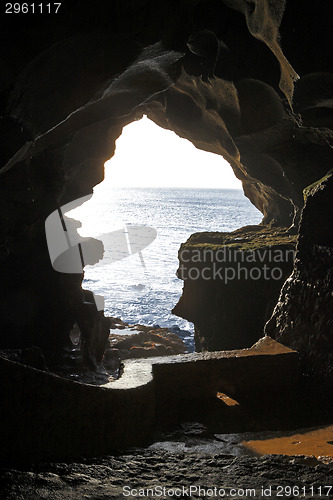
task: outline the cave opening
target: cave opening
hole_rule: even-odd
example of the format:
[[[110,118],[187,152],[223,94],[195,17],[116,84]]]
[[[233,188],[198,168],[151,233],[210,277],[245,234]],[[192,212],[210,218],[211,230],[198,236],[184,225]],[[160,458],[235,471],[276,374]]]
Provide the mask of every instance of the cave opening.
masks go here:
[[[93,473],[94,457],[109,456],[100,463],[116,473],[106,482],[119,490],[104,492],[107,497],[121,494],[119,476],[125,482],[124,459],[129,465],[130,484],[134,474],[138,485],[153,477],[156,470],[156,455],[134,451],[134,460],[118,452],[142,445],[159,423],[159,416],[172,419],[173,410],[182,407],[178,415],[212,414],[216,406],[223,417],[230,411],[230,424],[248,424],[254,431],[312,427],[314,424],[331,423],[333,242],[331,233],[333,181],[330,171],[332,165],[332,69],[326,49],[329,47],[329,2],[315,10],[309,0],[299,9],[297,2],[261,0],[199,0],[194,2],[101,1],[94,4],[94,13],[88,0],[76,0],[68,11],[62,4],[59,15],[35,16],[32,25],[25,16],[11,16],[2,34],[1,129],[3,131],[3,152],[1,153],[1,347],[16,348],[10,354],[14,362],[0,355],[2,424],[0,461],[6,466],[3,477],[14,498],[25,488],[27,496],[36,497],[36,481],[50,479],[49,489],[63,498],[69,495],[58,490],[65,481],[70,490],[75,484],[89,493],[76,472]],[[90,380],[86,385],[72,384],[53,376],[47,358],[44,366],[41,350],[56,352],[66,348],[70,329],[80,313],[91,312],[91,301],[81,292],[82,273],[60,274],[52,267],[45,242],[45,219],[59,207],[90,194],[103,177],[103,164],[110,157],[115,139],[127,123],[147,112],[156,122],[190,139],[198,147],[224,155],[241,178],[246,195],[264,215],[264,222],[251,232],[245,229],[228,243],[243,246],[244,254],[257,247],[258,263],[263,264],[265,247],[288,252],[298,244],[296,260],[278,263],[284,274],[280,280],[233,280],[233,287],[211,282],[208,287],[188,287],[182,306],[184,317],[195,319],[198,338],[207,352],[180,357],[168,370],[162,365],[153,370],[145,358],[139,363],[126,360],[129,385],[126,387],[126,369],[113,387],[91,388]],[[116,265],[124,264],[129,287],[121,280],[120,290],[128,288],[141,305],[149,285],[143,280],[151,270],[157,286],[147,307],[151,313],[162,288],[165,265],[162,273],[157,263],[157,250],[164,259],[172,244],[162,244],[167,230],[174,222],[169,212],[161,213],[167,223],[161,230],[158,224],[134,219],[141,213],[140,202],[148,217],[156,215],[147,191],[155,191],[155,207],[163,208],[162,197],[190,233],[201,228],[193,224],[205,201],[200,197],[194,211],[187,211],[186,195],[198,186],[190,186],[191,171],[184,186],[129,186],[135,175],[127,169],[127,188],[117,188],[128,195],[126,209],[114,223],[149,224],[159,230],[151,258],[152,245],[141,253],[147,268],[143,270],[138,253],[109,266],[109,273],[97,268],[102,277],[100,290],[96,291],[106,296],[106,278],[116,275]],[[294,483],[301,470],[307,489],[304,494],[316,491],[314,484],[324,484],[326,470],[312,458],[318,472],[305,469],[304,457],[284,461],[270,457],[246,462],[230,457],[228,448],[187,462],[184,444],[180,454],[162,454],[171,457],[168,464],[162,462],[163,483],[166,478],[178,480],[174,472],[188,470],[188,482],[200,466],[204,482],[211,476],[222,484],[252,484],[263,476],[262,485],[270,485],[275,476],[280,483]],[[216,352],[234,348],[236,339],[243,348],[266,333],[256,357],[220,355],[224,367],[214,374]],[[202,186],[201,195],[207,188],[218,226],[210,215],[206,220],[222,231],[230,230],[219,216],[220,186]],[[104,474],[98,462],[98,474],[92,477],[91,495],[102,494]],[[91,314],[91,342],[105,323],[99,312]],[[10,467],[17,464],[41,463],[37,468],[30,468],[25,485],[21,466],[16,474]],[[333,437],[325,436],[315,453],[329,455]],[[174,241],[173,287],[183,283],[175,275],[179,242]],[[208,245],[214,240],[213,232],[206,239],[192,238],[192,248]],[[301,436],[291,441],[292,452],[315,454],[300,446]],[[92,289],[99,281],[86,272],[86,289]],[[94,229],[107,218],[104,211],[91,224]],[[260,446],[261,452],[272,453],[272,444]],[[105,350],[105,359],[112,364],[112,349]],[[189,428],[189,443],[200,428]],[[39,479],[31,480],[31,471],[42,471]],[[220,433],[227,432],[224,418],[221,418]],[[73,466],[59,465],[59,460],[70,460]],[[205,160],[202,179],[209,177]],[[179,165],[177,177],[190,160]],[[225,402],[240,402],[224,410]],[[86,470],[75,462],[83,457]],[[91,349],[91,358],[99,351],[94,344]],[[297,227],[306,198],[300,228]],[[121,200],[112,196],[117,208]],[[192,364],[180,360],[201,360]],[[57,467],[48,469],[47,460]]]
[[[126,125],[117,141],[115,155],[105,163],[105,180],[95,187],[93,198],[65,215],[81,221],[82,225],[79,230],[80,236],[97,238],[103,234],[115,234],[124,228],[128,238],[127,227],[150,227],[157,231],[156,239],[142,251],[132,253],[129,240],[129,253],[112,259],[105,258],[96,266],[85,266],[83,287],[104,298],[104,310],[107,317],[119,318],[127,325],[137,324],[170,329],[182,338],[188,351],[194,351],[194,324],[170,312],[181,298],[183,282],[177,275],[179,247],[194,233],[215,231],[228,232],[244,226],[261,223],[262,215],[244,195],[241,182],[237,179],[228,162],[221,156],[198,149],[189,141],[180,137],[170,130],[164,130],[146,117]]]

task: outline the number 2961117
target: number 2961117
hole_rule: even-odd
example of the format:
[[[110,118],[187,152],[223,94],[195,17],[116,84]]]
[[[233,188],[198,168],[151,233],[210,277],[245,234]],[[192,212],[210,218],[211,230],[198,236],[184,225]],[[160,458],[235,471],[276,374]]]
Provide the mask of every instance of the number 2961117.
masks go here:
[[[16,2],[12,3],[5,3],[5,13],[8,14],[57,14],[61,7],[61,3],[23,3]]]

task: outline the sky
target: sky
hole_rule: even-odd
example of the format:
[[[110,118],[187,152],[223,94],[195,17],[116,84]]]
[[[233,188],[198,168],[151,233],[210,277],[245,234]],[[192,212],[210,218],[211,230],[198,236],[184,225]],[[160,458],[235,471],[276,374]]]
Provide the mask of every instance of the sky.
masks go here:
[[[230,165],[223,157],[197,149],[192,143],[177,136],[174,132],[163,129],[146,117],[132,123],[124,127],[122,134],[116,142],[116,153],[105,165],[105,180],[102,184],[107,184],[111,187],[173,187],[241,189],[241,183],[235,176]]]

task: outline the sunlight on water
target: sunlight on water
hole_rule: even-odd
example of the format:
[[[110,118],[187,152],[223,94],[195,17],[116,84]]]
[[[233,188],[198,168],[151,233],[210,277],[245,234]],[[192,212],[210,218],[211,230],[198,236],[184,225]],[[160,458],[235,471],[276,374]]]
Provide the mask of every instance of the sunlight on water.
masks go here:
[[[69,216],[78,218],[83,224],[79,234],[95,237],[109,231],[120,229],[126,224],[134,224],[153,227],[157,230],[157,239],[142,252],[146,268],[142,267],[138,254],[104,266],[96,267],[86,266],[84,286],[98,294],[104,295],[107,315],[119,317],[125,321],[150,325],[171,326],[176,325],[182,329],[193,329],[192,325],[185,320],[172,315],[171,311],[181,295],[183,282],[176,277],[178,262],[177,256],[180,245],[194,232],[207,231],[229,231],[248,224],[258,224],[263,216],[245,197],[241,190],[175,189],[142,188],[120,189],[107,188],[101,196],[93,196],[91,200],[77,209],[69,213]]]
[[[221,156],[197,150],[190,142],[179,138],[173,132],[163,130],[146,117],[125,127],[116,144],[116,155],[106,163],[105,181],[94,188],[94,195],[88,202],[66,215],[83,222],[79,232],[82,236],[97,237],[102,234],[124,229],[126,224],[152,227],[158,232],[154,242],[142,251],[141,259],[138,253],[111,264],[85,267],[84,287],[105,298],[105,314],[118,317],[127,322],[170,327],[176,324],[180,329],[193,330],[193,325],[171,314],[171,310],[181,297],[183,282],[176,277],[179,247],[193,232],[208,231],[231,231],[245,225],[259,223],[263,215],[244,197],[240,182],[234,175],[230,166]],[[189,182],[194,187],[189,189],[181,187],[127,187],[132,186],[189,186]],[[235,189],[207,189],[211,186]],[[123,185],[127,188],[116,187]]]

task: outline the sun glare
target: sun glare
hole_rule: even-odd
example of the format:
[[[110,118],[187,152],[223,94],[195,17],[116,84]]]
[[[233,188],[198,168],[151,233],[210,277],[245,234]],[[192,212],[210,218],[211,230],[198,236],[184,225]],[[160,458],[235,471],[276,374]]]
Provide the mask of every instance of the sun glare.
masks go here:
[[[190,141],[180,138],[173,132],[159,127],[145,116],[145,117],[124,127],[122,134],[116,142],[116,151],[114,157],[105,163],[105,180],[111,187],[165,187],[210,188],[241,189],[241,183],[235,176],[230,165],[223,157],[197,149]]]
[[[203,151],[198,149],[190,142],[177,136],[174,132],[163,129],[150,120],[146,116],[140,120],[127,125],[116,142],[116,151],[114,156],[105,163],[105,180],[98,185],[94,187],[94,196],[87,202],[67,214],[81,221],[83,225],[79,232],[83,236],[93,236],[113,230],[119,226],[119,213],[115,214],[115,208],[112,202],[114,197],[109,193],[115,188],[204,188],[241,189],[241,183],[235,176],[230,165],[221,156]]]

